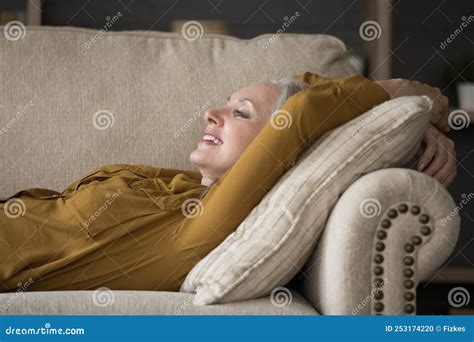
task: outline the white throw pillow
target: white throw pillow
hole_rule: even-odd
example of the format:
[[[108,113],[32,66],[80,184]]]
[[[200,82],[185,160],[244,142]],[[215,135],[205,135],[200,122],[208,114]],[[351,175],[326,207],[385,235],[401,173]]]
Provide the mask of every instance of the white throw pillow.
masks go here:
[[[195,266],[187,276],[180,289],[181,292],[195,292],[193,304],[200,305],[238,301],[266,296],[276,287],[285,285],[296,275],[313,250],[324,228],[330,212],[343,191],[362,175],[381,168],[402,166],[412,158],[421,142],[423,132],[431,116],[431,100],[424,96],[393,98],[341,126],[326,133],[311,146],[299,159],[295,166],[286,172],[234,232]]]

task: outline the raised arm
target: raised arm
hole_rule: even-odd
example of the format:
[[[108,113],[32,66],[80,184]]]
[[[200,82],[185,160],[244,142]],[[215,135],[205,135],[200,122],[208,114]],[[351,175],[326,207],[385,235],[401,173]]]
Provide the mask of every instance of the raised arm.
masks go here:
[[[447,97],[443,95],[439,89],[417,81],[412,81],[398,78],[389,80],[374,82],[380,85],[389,93],[392,98],[403,96],[418,95],[425,95],[433,99],[432,118],[423,135],[423,142],[417,153],[418,158],[418,170],[421,171],[434,178],[446,188],[453,182],[457,174],[456,165],[456,158],[455,143],[444,134],[450,132],[449,121],[449,102]]]
[[[194,256],[186,255],[187,262],[194,263],[206,255],[234,231],[286,171],[291,168],[302,153],[324,133],[351,120],[375,106],[389,99],[389,95],[382,87],[359,75],[339,80],[330,80],[308,72],[296,78],[309,83],[310,87],[290,97],[281,108],[264,127],[246,149],[235,164],[222,175],[203,199],[201,215],[194,218],[185,218],[175,234],[181,251],[196,247]]]

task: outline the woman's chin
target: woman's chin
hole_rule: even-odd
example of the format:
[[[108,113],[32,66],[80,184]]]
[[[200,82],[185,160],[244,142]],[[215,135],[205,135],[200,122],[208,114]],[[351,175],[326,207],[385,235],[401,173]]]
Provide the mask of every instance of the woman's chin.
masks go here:
[[[199,166],[203,164],[205,158],[204,153],[203,151],[198,148],[196,150],[192,151],[189,157],[190,162],[194,164],[199,167]]]

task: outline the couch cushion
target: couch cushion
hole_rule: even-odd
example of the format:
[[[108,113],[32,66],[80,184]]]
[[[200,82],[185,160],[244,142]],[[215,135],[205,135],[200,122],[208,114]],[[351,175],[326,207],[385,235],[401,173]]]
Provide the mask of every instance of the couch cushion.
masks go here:
[[[426,97],[411,96],[394,99],[386,102],[322,136],[301,156],[295,166],[286,172],[234,232],[195,266],[187,276],[180,290],[184,292],[196,292],[193,303],[199,305],[237,301],[267,295],[277,286],[282,286],[291,280],[306,261],[323,229],[329,214],[339,197],[347,187],[362,175],[381,168],[400,166],[413,157],[421,141],[425,127],[431,116],[431,100]]]
[[[91,29],[64,27],[27,27],[24,39],[10,41],[0,34],[0,112],[1,174],[0,197],[6,197],[24,188],[39,187],[61,191],[87,171],[105,164],[122,163],[151,165],[157,167],[197,170],[188,160],[190,153],[196,148],[204,127],[202,117],[207,108],[222,104],[230,93],[248,84],[263,80],[301,74],[308,70],[330,77],[341,77],[355,72],[345,57],[345,45],[338,39],[327,35],[305,34],[280,34],[276,40],[271,33],[247,40],[228,36],[206,35],[195,41],[186,40],[180,34],[140,31],[99,33]]]
[[[137,315],[319,315],[312,306],[297,292],[290,290],[291,299],[282,301],[275,297],[268,297],[236,303],[197,307],[191,303],[194,295],[176,292],[144,291],[113,291],[104,288],[91,291],[59,291],[37,292],[20,292],[0,294],[0,315],[126,315],[130,314]]]

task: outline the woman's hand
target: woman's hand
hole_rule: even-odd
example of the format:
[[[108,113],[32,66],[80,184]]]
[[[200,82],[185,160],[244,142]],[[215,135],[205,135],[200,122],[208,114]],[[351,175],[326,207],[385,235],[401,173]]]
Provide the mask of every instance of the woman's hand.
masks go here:
[[[434,178],[446,188],[452,183],[457,174],[456,167],[456,153],[454,147],[454,141],[447,137],[431,124],[428,125],[424,133],[422,144],[417,152],[417,157],[420,157],[418,163],[418,170],[421,171]]]
[[[449,132],[450,128],[448,124],[449,108],[449,102],[447,97],[442,94],[439,88],[432,87],[417,81],[413,81],[397,78],[399,79],[393,79],[374,82],[378,84],[384,88],[392,99],[393,98],[404,96],[423,95],[429,96],[428,97],[433,100],[432,116],[430,122],[440,130],[444,132]]]

